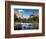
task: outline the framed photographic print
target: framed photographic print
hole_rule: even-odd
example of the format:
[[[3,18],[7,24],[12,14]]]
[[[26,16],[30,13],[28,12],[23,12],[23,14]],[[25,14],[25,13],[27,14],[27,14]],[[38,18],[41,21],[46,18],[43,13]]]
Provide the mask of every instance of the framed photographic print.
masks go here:
[[[10,1],[5,1],[5,21],[6,19],[5,25],[6,23],[5,28],[5,38],[10,38],[23,37],[27,37],[40,36],[44,36],[45,34],[45,8],[44,3],[40,3],[30,2],[24,2]]]

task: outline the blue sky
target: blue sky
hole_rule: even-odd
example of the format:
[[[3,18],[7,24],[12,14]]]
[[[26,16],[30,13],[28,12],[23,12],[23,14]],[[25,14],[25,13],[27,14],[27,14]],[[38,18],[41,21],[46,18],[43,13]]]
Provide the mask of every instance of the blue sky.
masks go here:
[[[37,14],[39,11],[39,9],[18,9],[16,8],[13,10],[19,12],[23,14],[23,17],[28,18],[32,13],[33,15],[33,12]]]

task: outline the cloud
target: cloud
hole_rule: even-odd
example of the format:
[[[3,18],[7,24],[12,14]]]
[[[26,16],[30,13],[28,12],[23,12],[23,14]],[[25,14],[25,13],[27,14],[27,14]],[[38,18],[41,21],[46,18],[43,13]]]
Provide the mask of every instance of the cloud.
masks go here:
[[[23,10],[18,10],[19,12],[23,12]]]

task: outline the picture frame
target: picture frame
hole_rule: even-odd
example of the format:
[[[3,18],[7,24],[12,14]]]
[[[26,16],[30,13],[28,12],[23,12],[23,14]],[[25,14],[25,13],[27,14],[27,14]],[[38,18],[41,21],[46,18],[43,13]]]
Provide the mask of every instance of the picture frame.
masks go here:
[[[44,36],[45,34],[45,4],[44,3],[40,3],[30,2],[24,2],[12,1],[5,1],[5,38],[12,38],[25,37],[29,37],[40,36]],[[39,32],[36,28],[36,31],[35,31],[29,30],[31,31],[25,30],[26,31],[22,30],[23,31],[20,30],[16,31],[18,30],[15,29],[15,32],[11,32],[14,31],[13,28],[14,28],[14,24],[13,26],[14,22],[13,24],[15,17],[14,20],[12,15],[14,15],[13,12],[14,14],[14,10],[13,10],[14,8],[16,12],[16,7],[18,11],[18,7],[20,9],[21,8],[20,12],[21,11],[23,10],[21,9],[25,9],[23,11],[25,10],[26,12],[31,9],[31,10],[37,8],[35,9],[39,9],[39,13],[41,12],[41,14],[39,14],[39,28]],[[34,11],[37,12],[37,11],[38,10]],[[26,9],[26,7],[27,7],[27,8]],[[12,14],[11,15],[11,13],[12,13]],[[41,17],[40,18],[40,16],[41,16]],[[15,21],[16,23],[16,20]],[[25,21],[24,22],[25,24]],[[12,26],[12,27],[11,28],[11,26]],[[40,28],[40,26],[41,26],[41,27]],[[33,29],[34,29],[34,28],[33,27]],[[40,30],[41,30],[41,31],[40,32]]]

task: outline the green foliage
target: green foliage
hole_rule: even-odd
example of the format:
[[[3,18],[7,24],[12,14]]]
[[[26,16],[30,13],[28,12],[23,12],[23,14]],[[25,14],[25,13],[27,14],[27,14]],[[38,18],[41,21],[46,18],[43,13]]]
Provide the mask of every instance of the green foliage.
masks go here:
[[[14,21],[16,21],[17,17],[18,16],[14,15]]]
[[[29,17],[28,22],[30,23],[34,23],[35,21],[39,22],[39,18],[34,16],[32,17],[33,18]]]
[[[14,30],[21,30],[22,29],[22,25],[21,24],[17,24],[14,26]]]

